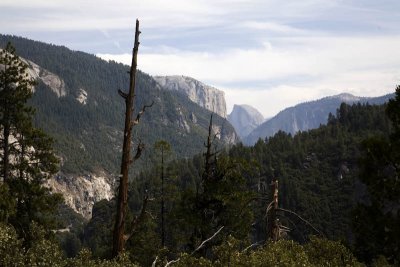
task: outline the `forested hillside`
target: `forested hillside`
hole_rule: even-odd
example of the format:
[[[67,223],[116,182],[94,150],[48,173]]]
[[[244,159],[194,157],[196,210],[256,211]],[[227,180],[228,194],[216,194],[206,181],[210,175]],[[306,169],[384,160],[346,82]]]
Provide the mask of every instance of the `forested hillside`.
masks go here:
[[[263,244],[267,238],[265,210],[271,199],[271,182],[276,179],[279,181],[279,206],[295,213],[280,213],[280,221],[290,229],[286,238],[303,244],[308,242],[313,235],[343,242],[356,251],[362,251],[378,240],[369,239],[370,244],[359,242],[358,236],[367,234],[357,226],[355,214],[357,205],[366,205],[370,199],[367,186],[359,179],[363,166],[360,162],[365,155],[364,141],[376,136],[388,141],[392,126],[385,112],[386,106],[367,105],[355,104],[351,106],[343,103],[335,116],[330,116],[326,126],[298,134],[294,136],[281,132],[248,148],[240,144],[219,154],[217,173],[224,173],[223,182],[215,181],[215,188],[222,186],[222,191],[216,189],[213,204],[205,209],[214,214],[213,220],[208,220],[210,234],[218,230],[218,226],[225,226],[224,233],[243,241],[248,233],[251,243]],[[202,229],[204,222],[196,214],[205,208],[200,203],[205,190],[203,181],[205,168],[203,156],[199,155],[190,160],[171,161],[166,168],[167,183],[165,192],[166,206],[166,245],[170,251],[178,251],[182,249],[190,251],[197,233],[196,226]],[[131,202],[130,206],[133,211],[138,211],[144,192],[150,192],[156,201],[152,203],[150,213],[158,217],[148,218],[149,222],[132,245],[132,252],[144,250],[148,253],[157,251],[153,244],[160,244],[160,174],[160,166],[152,171],[143,173],[136,179],[131,189],[131,197],[137,200]],[[94,214],[85,231],[85,240],[98,256],[109,250],[104,247],[109,243],[106,229],[110,229],[111,221],[106,218],[113,218],[107,214],[112,214],[111,205],[105,201],[95,205]],[[364,256],[360,259],[369,261],[381,253],[378,248],[367,257]],[[225,238],[213,240],[217,244],[223,244]],[[102,238],[95,230],[98,226],[102,231]],[[219,200],[226,204],[218,209]],[[137,257],[140,262],[147,262],[144,258]],[[388,258],[392,259],[399,257],[392,254]],[[236,221],[234,225],[230,226],[230,220]],[[223,213],[225,209],[229,210],[229,215]],[[229,205],[239,205],[230,209]],[[146,247],[151,239],[151,247]]]
[[[62,158],[61,170],[67,173],[76,173],[95,172],[100,168],[112,174],[117,174],[120,162],[124,108],[124,101],[117,93],[118,88],[125,91],[129,84],[129,67],[115,62],[107,62],[92,55],[77,51],[72,51],[65,47],[47,44],[18,37],[6,35],[0,35],[0,47],[4,47],[8,41],[12,42],[20,56],[57,75],[65,82],[66,95],[59,97],[42,82],[37,85],[34,95],[30,102],[36,109],[35,124],[54,137],[56,150]],[[207,128],[210,112],[196,105],[185,96],[175,91],[162,90],[158,84],[148,75],[139,71],[137,79],[138,92],[135,101],[136,113],[144,106],[154,102],[154,106],[146,112],[142,119],[142,123],[136,128],[135,138],[141,138],[150,151],[157,140],[164,139],[171,143],[177,157],[188,157],[194,155],[202,146],[207,134]],[[220,146],[236,142],[236,135],[232,126],[224,119],[216,115],[215,119],[216,131],[220,130],[221,138]],[[152,151],[144,154],[143,160],[138,162],[139,166],[150,165]],[[84,90],[87,98],[84,104],[76,100]]]
[[[342,94],[326,97],[316,100],[299,104],[293,107],[286,108],[270,119],[260,125],[256,128],[243,139],[244,144],[254,145],[259,138],[264,139],[273,136],[279,131],[294,134],[300,131],[305,131],[317,128],[321,125],[325,125],[330,113],[335,113],[342,103],[352,104],[357,103],[381,105],[389,101],[395,95],[391,94],[377,97],[360,97],[345,93]]]

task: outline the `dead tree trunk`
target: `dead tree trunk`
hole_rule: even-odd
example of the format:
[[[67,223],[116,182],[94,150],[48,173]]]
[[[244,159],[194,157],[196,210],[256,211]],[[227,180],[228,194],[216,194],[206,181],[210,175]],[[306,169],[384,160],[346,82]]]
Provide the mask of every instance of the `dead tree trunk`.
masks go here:
[[[161,166],[161,183],[162,181],[161,190],[161,242],[163,248],[165,245],[165,222],[164,215],[165,211],[164,194],[164,147],[161,147],[161,154],[162,152],[161,159],[162,159]]]
[[[119,94],[124,98],[126,107],[125,119],[124,134],[122,157],[120,177],[120,181],[117,200],[117,211],[113,235],[113,251],[112,255],[115,257],[124,250],[126,239],[124,234],[128,200],[128,185],[129,165],[134,161],[131,157],[132,128],[135,123],[132,118],[134,107],[135,88],[136,80],[137,60],[137,56],[139,44],[139,21],[136,20],[135,38],[130,73],[130,79],[129,92],[126,94],[119,90]],[[139,150],[137,152],[138,155]]]
[[[268,239],[273,241],[277,241],[279,238],[280,233],[278,221],[276,213],[278,209],[278,181],[276,180],[271,182],[271,189],[272,201],[267,208],[267,229]]]

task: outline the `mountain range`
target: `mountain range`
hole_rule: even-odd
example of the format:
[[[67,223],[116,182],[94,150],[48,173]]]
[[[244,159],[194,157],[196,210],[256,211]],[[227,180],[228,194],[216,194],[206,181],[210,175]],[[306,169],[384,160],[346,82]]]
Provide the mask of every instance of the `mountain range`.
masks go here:
[[[318,100],[303,103],[285,109],[272,118],[266,121],[253,130],[249,135],[242,139],[243,143],[247,145],[252,145],[257,142],[257,140],[272,136],[279,131],[283,131],[292,134],[292,135],[300,131],[304,131],[317,128],[322,124],[326,124],[330,113],[335,114],[341,103],[345,103],[349,104],[356,103],[382,104],[386,102],[395,95],[394,94],[390,94],[378,97],[358,97],[347,93],[343,93],[338,95],[326,97]]]

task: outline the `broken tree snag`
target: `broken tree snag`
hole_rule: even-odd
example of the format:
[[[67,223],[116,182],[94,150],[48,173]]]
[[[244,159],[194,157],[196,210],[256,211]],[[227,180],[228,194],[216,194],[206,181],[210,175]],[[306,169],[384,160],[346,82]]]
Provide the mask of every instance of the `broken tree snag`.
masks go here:
[[[214,135],[214,139],[212,134],[213,118],[213,114],[211,114],[210,119],[208,132],[207,143],[203,144],[206,148],[206,152],[202,155],[204,155],[205,164],[203,176],[202,175],[203,183],[208,182],[212,180],[214,175],[216,160],[217,152],[213,152],[212,150],[213,146],[213,142],[215,141],[215,137]]]
[[[276,180],[271,182],[271,192],[272,200],[270,204],[268,205],[267,210],[267,233],[268,237],[267,240],[277,241],[279,238],[280,233],[277,216],[276,213],[278,209],[278,180]]]
[[[129,92],[125,93],[120,90],[117,92],[124,98],[126,107],[125,115],[124,134],[121,165],[120,180],[117,199],[117,210],[113,234],[113,248],[112,255],[115,257],[124,250],[126,240],[125,233],[124,235],[128,200],[128,184],[129,166],[131,162],[131,150],[132,128],[132,115],[134,108],[134,102],[137,66],[137,56],[139,44],[139,21],[136,19],[136,24],[134,46],[132,56],[132,60],[130,72],[129,71],[130,77]]]

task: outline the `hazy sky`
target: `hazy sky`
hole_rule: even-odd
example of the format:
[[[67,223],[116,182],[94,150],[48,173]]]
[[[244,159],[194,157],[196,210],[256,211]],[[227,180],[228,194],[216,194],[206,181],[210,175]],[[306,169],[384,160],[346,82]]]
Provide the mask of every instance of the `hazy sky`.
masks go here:
[[[268,117],[287,107],[301,102],[344,92],[362,96],[379,96],[394,91],[400,80],[400,0],[228,0],[92,0],[0,0],[0,32],[17,35],[65,46],[129,64],[133,42],[135,19],[139,18],[142,30],[138,61],[140,69],[152,75],[187,75],[224,90],[229,112],[234,104],[251,104]]]

